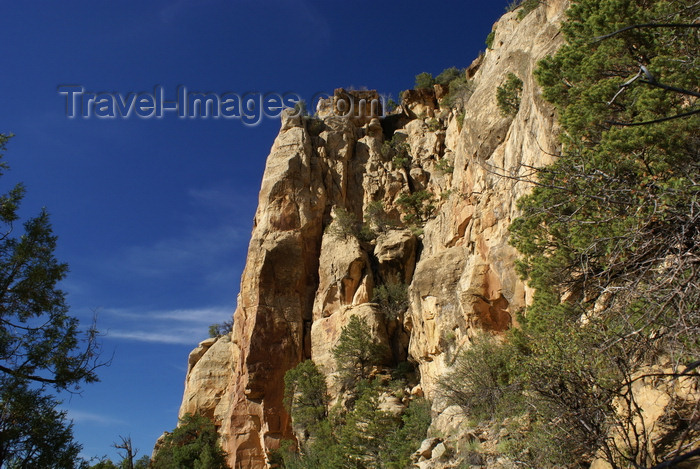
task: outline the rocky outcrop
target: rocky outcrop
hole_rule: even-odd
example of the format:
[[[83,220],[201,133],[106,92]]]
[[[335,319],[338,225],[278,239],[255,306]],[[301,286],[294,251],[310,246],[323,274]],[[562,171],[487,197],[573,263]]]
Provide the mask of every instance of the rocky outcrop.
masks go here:
[[[232,380],[236,353],[236,349],[232,345],[230,334],[219,337],[207,339],[199,344],[190,354],[188,360],[188,368],[183,398],[179,414],[179,419],[188,413],[199,413],[208,417],[216,422],[222,422],[224,417],[228,413],[229,397],[226,393],[228,388],[228,383]]]
[[[319,283],[314,303],[313,317],[314,321],[330,316],[344,308],[369,302],[373,286],[373,277],[368,254],[361,248],[358,240],[352,236],[339,236],[328,235],[323,237],[320,257],[319,272]]]
[[[204,342],[192,353],[181,413],[199,411],[215,419],[232,468],[261,468],[267,465],[268,452],[293,435],[290,419],[282,404],[284,372],[311,357],[329,377],[336,371],[332,351],[343,327],[354,314],[363,317],[380,343],[386,344],[386,365],[409,359],[419,366],[421,383],[411,392],[433,398],[437,379],[450,367],[449,359],[480,330],[503,331],[512,326],[516,311],[528,303],[530,293],[512,268],[517,253],[508,245],[508,226],[517,213],[516,200],[530,189],[521,179],[527,167],[544,165],[556,148],[554,110],[544,102],[531,74],[538,60],[556,49],[561,41],[557,27],[566,5],[564,0],[554,0],[540,6],[520,22],[512,12],[498,21],[493,46],[470,70],[471,94],[463,111],[440,107],[447,89],[408,92],[398,113],[379,119],[377,109],[338,116],[339,106],[376,97],[376,92],[337,90],[333,98],[319,105],[319,119],[285,114],[266,164],[231,337]],[[524,80],[520,109],[515,116],[502,117],[495,102],[496,89],[510,72]],[[377,285],[408,284],[409,308],[389,317],[373,300]],[[372,240],[334,229],[340,208],[360,222],[379,205],[382,219],[369,221],[381,233]],[[433,200],[417,214],[422,226],[396,227],[406,210],[399,197],[421,191],[428,193]],[[411,160],[404,164],[393,163],[389,140],[396,133],[407,147]],[[415,462],[435,461],[442,442],[435,442]],[[392,409],[400,405],[387,396],[385,406]],[[444,409],[435,403],[436,416]]]
[[[541,97],[532,73],[539,59],[554,52],[562,41],[557,25],[563,18],[565,2],[548,2],[518,22],[515,12],[507,14],[495,25],[494,48],[485,54],[472,78],[475,85],[467,103],[461,128],[458,134],[456,118],[449,121],[445,138],[445,153],[453,163],[454,169],[450,178],[443,181],[433,178],[427,186],[435,190],[449,190],[450,194],[434,218],[424,226],[423,250],[410,291],[410,317],[412,324],[410,355],[419,363],[423,389],[432,398],[437,378],[445,371],[447,351],[464,346],[476,330],[503,331],[512,325],[514,313],[529,302],[528,290],[513,268],[517,253],[508,243],[508,227],[517,214],[516,200],[529,190],[530,185],[520,179],[527,179],[528,167],[545,165],[557,148],[555,112]],[[509,73],[514,73],[524,81],[520,108],[515,116],[502,116],[495,102],[496,89]],[[420,133],[414,131],[410,140],[420,147]]]
[[[228,384],[229,412],[221,421],[221,437],[232,467],[265,467],[268,450],[279,447],[280,440],[293,438],[289,418],[282,403],[284,373],[304,359],[314,357],[314,343],[322,346],[316,353],[321,358],[346,321],[341,320],[349,308],[359,307],[353,313],[360,314],[371,297],[374,279],[367,251],[353,237],[337,238],[323,232],[331,221],[334,207],[341,207],[360,218],[365,204],[386,193],[383,181],[402,178],[381,155],[380,150],[383,134],[376,118],[328,116],[319,127],[310,128],[316,121],[287,114],[283,117],[281,129],[267,161],[237,308],[232,341],[240,356],[235,362],[233,379]],[[331,336],[314,341],[314,336],[330,329]],[[386,325],[377,323],[376,333],[386,330]],[[324,321],[333,326],[321,327]]]

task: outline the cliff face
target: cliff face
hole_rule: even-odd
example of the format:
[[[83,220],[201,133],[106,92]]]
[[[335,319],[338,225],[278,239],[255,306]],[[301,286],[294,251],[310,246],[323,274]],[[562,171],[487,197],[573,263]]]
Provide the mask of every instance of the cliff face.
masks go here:
[[[512,268],[517,254],[508,243],[508,226],[517,213],[516,200],[530,188],[516,178],[528,174],[528,167],[544,165],[557,146],[553,109],[544,102],[531,74],[539,59],[554,52],[562,40],[557,29],[566,6],[565,0],[552,0],[519,20],[511,12],[496,23],[493,46],[467,70],[473,88],[462,113],[438,104],[444,90],[408,93],[401,111],[381,120],[366,113],[350,117],[338,117],[336,103],[330,102],[320,110],[321,119],[284,116],[265,168],[232,335],[202,343],[191,355],[181,413],[198,411],[215,419],[232,468],[266,468],[266,451],[278,447],[280,440],[293,437],[290,419],[282,404],[284,372],[311,357],[328,376],[335,372],[331,351],[343,327],[356,313],[366,319],[378,341],[386,345],[386,363],[408,360],[419,365],[422,393],[434,398],[436,380],[449,368],[447,358],[480,330],[503,331],[513,325],[514,313],[528,303],[529,292]],[[387,219],[399,220],[401,212],[397,200],[401,193],[422,190],[433,194],[436,207],[419,232],[399,227],[384,230],[373,242],[338,236],[326,229],[339,215],[340,207],[360,220],[381,200]],[[387,317],[372,300],[377,284],[409,284],[409,308],[397,318]],[[496,90],[511,72],[524,81],[519,110],[515,116],[502,117],[496,103]],[[381,147],[396,133],[404,135],[412,158],[410,164],[399,168]],[[338,90],[335,98],[353,101],[374,96]]]

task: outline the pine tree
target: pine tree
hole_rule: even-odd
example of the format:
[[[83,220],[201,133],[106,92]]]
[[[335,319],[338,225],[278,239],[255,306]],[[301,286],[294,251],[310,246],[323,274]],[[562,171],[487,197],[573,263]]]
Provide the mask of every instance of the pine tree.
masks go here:
[[[82,384],[97,381],[98,354],[97,331],[91,327],[82,340],[77,319],[69,315],[64,293],[56,286],[66,275],[69,267],[55,258],[56,238],[52,231],[48,213],[44,210],[23,224],[23,230],[18,229],[19,220],[18,209],[25,193],[24,185],[18,184],[0,197],[0,427],[0,467],[24,467],[71,468],[80,463],[77,457],[80,446],[72,440],[72,426],[65,421],[65,413],[55,410],[59,403],[48,393],[51,388],[58,391],[76,391]],[[0,159],[8,141],[11,136],[0,134]],[[0,162],[0,176],[8,169],[7,163]]]
[[[292,418],[295,426],[303,428],[307,437],[318,432],[317,425],[327,417],[328,396],[325,378],[312,360],[306,360],[285,373],[284,381],[285,385],[285,392],[284,403]]]
[[[150,467],[157,469],[179,468],[184,469],[227,469],[225,453],[220,447],[218,441],[218,435],[214,423],[204,416],[188,414],[181,418],[178,427],[164,437],[163,443],[157,450]]]
[[[342,328],[339,340],[333,352],[337,367],[339,379],[347,389],[354,389],[360,381],[368,379],[373,366],[380,364],[385,351],[383,347],[376,343],[365,320],[354,314],[346,325]]]
[[[539,169],[534,191],[518,202],[523,214],[511,226],[512,242],[524,256],[518,268],[536,290],[532,306],[526,312],[522,330],[515,331],[512,340],[523,353],[523,377],[538,415],[526,447],[538,467],[561,464],[562,460],[586,462],[599,453],[614,467],[645,466],[679,454],[678,448],[665,451],[653,447],[648,430],[634,424],[642,413],[630,384],[634,373],[660,356],[671,357],[677,375],[695,376],[685,366],[699,357],[700,315],[700,252],[700,146],[697,72],[700,58],[696,19],[700,6],[691,0],[574,0],[562,28],[568,42],[553,56],[542,61],[536,73],[545,98],[556,105],[562,127],[562,151],[551,166]],[[699,428],[698,416],[690,409],[672,409],[663,417],[668,442],[681,435],[685,428]]]
[[[79,455],[81,446],[73,441],[72,424],[66,422],[66,412],[57,410],[58,402],[38,389],[32,389],[25,383],[19,380],[4,378],[0,380],[0,467],[20,467],[56,469],[72,469],[80,462]]]

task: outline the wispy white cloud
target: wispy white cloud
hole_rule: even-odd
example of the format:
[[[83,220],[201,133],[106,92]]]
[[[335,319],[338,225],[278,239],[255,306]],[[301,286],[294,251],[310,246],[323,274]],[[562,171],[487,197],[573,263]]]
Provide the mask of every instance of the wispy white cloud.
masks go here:
[[[144,318],[155,321],[162,320],[172,320],[184,322],[209,322],[218,318],[230,311],[230,308],[220,307],[205,307],[201,308],[189,308],[160,311],[142,311],[138,312],[122,309],[115,309],[109,310],[110,314],[124,318],[129,318],[142,320]]]
[[[108,415],[72,409],[66,409],[67,417],[75,423],[89,423],[107,426],[114,425],[123,425],[127,423],[125,421]]]
[[[193,344],[202,339],[203,335],[201,331],[197,332],[192,330],[181,330],[176,333],[172,332],[168,333],[164,333],[143,331],[132,331],[112,330],[107,335],[108,338],[120,339],[143,342],[167,344],[175,344],[188,345]]]
[[[207,270],[207,268],[221,263],[244,239],[243,231],[238,227],[230,225],[223,225],[211,229],[199,228],[190,229],[176,236],[159,240],[149,245],[129,246],[120,257],[121,267],[133,274],[151,277],[196,270]]]
[[[192,345],[206,338],[209,325],[231,319],[233,308],[229,306],[211,307],[184,309],[177,309],[162,311],[116,310],[105,310],[102,317],[107,316],[109,322],[119,324],[118,328],[109,328],[106,332],[106,338],[155,343]]]

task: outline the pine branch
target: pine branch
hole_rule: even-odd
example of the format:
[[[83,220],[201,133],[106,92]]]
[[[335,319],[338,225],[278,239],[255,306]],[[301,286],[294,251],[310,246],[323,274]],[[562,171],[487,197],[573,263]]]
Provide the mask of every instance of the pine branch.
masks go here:
[[[696,114],[700,113],[700,108],[689,112],[666,117],[648,121],[627,123],[626,122],[612,121],[608,121],[608,124],[612,125],[629,127],[636,126],[640,126],[653,124],[690,116]]]
[[[593,43],[599,42],[622,33],[633,29],[654,28],[700,28],[700,23],[648,23],[644,24],[637,24],[622,28],[611,33],[606,35],[595,37],[592,42]]]

